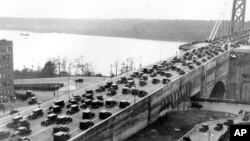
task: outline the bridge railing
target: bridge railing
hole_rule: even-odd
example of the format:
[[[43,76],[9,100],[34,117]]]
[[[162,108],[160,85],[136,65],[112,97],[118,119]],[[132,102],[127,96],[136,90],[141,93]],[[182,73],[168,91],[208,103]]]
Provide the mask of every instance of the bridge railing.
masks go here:
[[[190,101],[197,102],[204,102],[217,103],[221,103],[236,104],[241,104],[250,105],[250,102],[238,101],[234,99],[225,99],[211,98],[195,98],[197,99],[193,99]]]

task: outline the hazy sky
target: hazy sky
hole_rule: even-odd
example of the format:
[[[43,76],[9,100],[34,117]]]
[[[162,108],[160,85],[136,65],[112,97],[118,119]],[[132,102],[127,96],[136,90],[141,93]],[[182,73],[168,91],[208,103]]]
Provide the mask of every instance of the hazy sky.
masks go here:
[[[209,20],[218,18],[222,9],[222,8],[226,1],[230,2],[230,12],[232,8],[232,0],[0,0],[0,17],[24,17],[47,18],[113,18],[111,19],[119,18],[130,18],[153,19],[202,19]],[[248,0],[247,7],[247,11],[246,20],[250,20],[250,3]],[[226,17],[230,17],[229,11]]]

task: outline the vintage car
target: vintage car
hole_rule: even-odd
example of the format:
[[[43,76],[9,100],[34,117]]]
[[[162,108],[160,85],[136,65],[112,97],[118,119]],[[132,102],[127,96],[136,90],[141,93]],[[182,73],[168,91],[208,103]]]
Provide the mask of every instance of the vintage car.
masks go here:
[[[111,87],[111,89],[116,90],[118,90],[118,85],[116,84],[112,84]]]
[[[157,73],[152,73],[151,72],[150,77],[156,77],[157,75]]]
[[[139,86],[143,86],[142,87],[148,84],[147,83],[145,80],[139,80]]]
[[[37,102],[37,98],[33,96],[33,98],[32,96],[28,102],[29,105],[36,104]]]
[[[56,124],[67,124],[73,121],[72,117],[64,115],[59,115],[61,116],[58,116],[56,120]]]
[[[156,84],[160,83],[160,80],[155,78],[152,80],[152,84]]]
[[[0,140],[2,140],[8,138],[10,136],[10,132],[8,131],[0,131]]]
[[[30,135],[32,131],[28,128],[24,127],[19,127],[17,131],[13,134],[12,133],[11,137],[20,136],[25,136]]]
[[[28,115],[28,119],[31,120],[33,120],[43,116],[44,114],[42,109],[40,108],[35,108],[32,112],[32,113]]]
[[[108,89],[109,87],[110,89],[113,83],[112,81],[108,81],[108,83],[107,81],[104,87]]]
[[[192,65],[190,65],[188,66],[190,70],[194,69],[194,66]]]
[[[72,104],[68,110],[67,108],[66,114],[68,115],[72,115],[80,111],[79,106],[75,104],[73,104],[73,106]]]
[[[101,110],[99,113],[99,119],[103,119],[102,120],[107,118],[111,116],[112,114],[112,113],[106,110]]]
[[[53,130],[52,134],[54,134],[61,131],[65,132],[69,132],[70,128],[66,125],[62,125],[60,124],[58,125],[54,127],[53,126]]]
[[[104,104],[104,102],[99,100],[94,100],[92,101],[91,102],[91,108],[96,109],[97,109],[103,106]]]
[[[87,90],[85,91],[87,95],[88,94],[94,94],[94,92],[91,88],[91,90]]]
[[[30,141],[30,139],[26,136],[21,136],[17,135],[14,137],[10,138],[10,140],[8,141]]]
[[[65,105],[65,104],[64,100],[58,100],[54,101],[54,104],[61,107],[62,109]]]
[[[142,79],[146,81],[148,80],[148,78],[147,74],[143,74],[145,75],[142,75]]]
[[[122,94],[127,94],[131,93],[131,91],[129,87],[123,87],[122,90]]]
[[[19,112],[19,111],[15,109],[13,110],[14,109],[10,110],[10,115],[12,115]]]
[[[97,96],[96,95],[96,99],[102,101],[104,100],[103,96],[101,95]]]
[[[97,92],[102,92],[106,90],[107,89],[103,86],[98,86],[100,87],[95,90]]]
[[[9,128],[17,128],[20,120],[24,118],[23,117],[18,115],[19,116],[16,116],[12,118],[12,122],[8,123],[7,126]]]
[[[87,109],[83,111],[82,114],[82,119],[92,119],[95,115],[96,114],[92,112],[88,109]]]
[[[107,108],[111,108],[117,105],[118,103],[116,100],[112,99],[107,99],[105,102],[105,107]]]
[[[62,111],[61,107],[57,105],[52,105],[54,106],[49,107],[49,111],[48,114],[54,113],[57,114],[61,113]]]
[[[169,78],[173,75],[171,73],[167,73],[166,71],[165,75],[168,79]]]
[[[47,115],[47,118],[43,121],[41,123],[42,126],[47,126],[51,125],[55,123],[57,118],[57,114],[52,113],[52,114]]]
[[[66,141],[70,139],[71,137],[71,135],[69,133],[61,131],[60,131],[54,134],[54,141]]]
[[[30,128],[30,124],[28,120],[26,119],[20,119],[18,125],[15,127],[13,128],[16,130],[20,127],[25,127],[29,129]]]
[[[81,101],[81,96],[79,95],[74,95],[73,97],[73,101],[74,100],[78,102]]]
[[[90,93],[89,94],[85,94],[83,98],[88,99],[92,99],[93,100],[94,99],[94,95]]]
[[[80,122],[79,127],[81,130],[85,130],[93,126],[94,124],[94,122],[90,120],[84,120]]]
[[[143,90],[139,90],[138,97],[143,97],[149,94],[147,93],[149,92],[147,92]]]
[[[119,103],[119,108],[125,108],[129,106],[131,104],[126,100],[121,100]]]
[[[162,84],[167,84],[172,80],[165,78],[163,78],[162,80]]]
[[[135,85],[134,80],[128,80],[128,81],[125,86],[126,87],[130,88]]]
[[[138,89],[134,88],[132,88],[131,93],[133,95],[138,95],[139,91]]]
[[[109,96],[113,96],[117,94],[117,93],[114,89],[110,89],[106,95]]]
[[[202,124],[202,127],[198,130],[201,132],[207,132],[209,129],[209,125],[207,124]]]
[[[91,107],[91,101],[92,103],[93,99],[85,99],[85,101],[84,102],[87,107]]]
[[[214,130],[217,131],[221,131],[223,128],[223,123],[217,123],[216,127],[214,127]]]
[[[184,70],[180,70],[179,73],[179,75],[184,75],[185,73],[185,71]]]

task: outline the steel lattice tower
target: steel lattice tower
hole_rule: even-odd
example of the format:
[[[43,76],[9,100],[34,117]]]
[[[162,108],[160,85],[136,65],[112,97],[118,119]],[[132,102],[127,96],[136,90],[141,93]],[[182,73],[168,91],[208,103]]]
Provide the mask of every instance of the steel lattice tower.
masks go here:
[[[246,4],[246,0],[234,0],[233,5],[232,13],[231,22],[231,28],[230,30],[231,34],[244,31],[245,16]]]

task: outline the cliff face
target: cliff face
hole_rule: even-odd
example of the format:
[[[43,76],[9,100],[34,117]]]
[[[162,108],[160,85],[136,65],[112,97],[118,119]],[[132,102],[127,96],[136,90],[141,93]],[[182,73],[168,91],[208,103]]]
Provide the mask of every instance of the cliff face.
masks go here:
[[[113,19],[109,20],[97,19],[43,19],[21,18],[0,18],[0,29],[11,30],[19,30],[35,32],[48,32],[67,33],[88,35],[107,36],[124,37],[144,39],[159,40],[182,41],[187,41],[202,40],[208,38],[209,35],[216,21],[209,21],[187,20],[155,20],[133,19]],[[246,22],[246,27],[250,28],[250,22]]]

